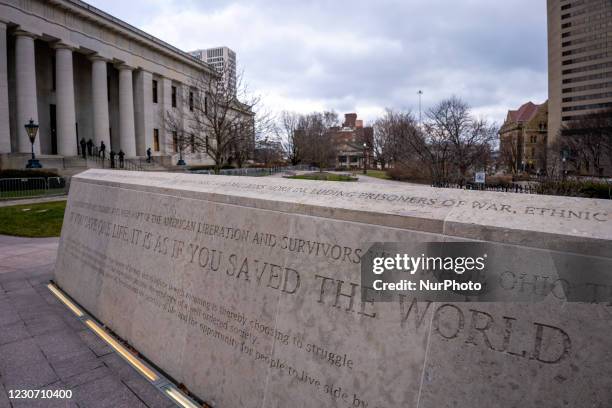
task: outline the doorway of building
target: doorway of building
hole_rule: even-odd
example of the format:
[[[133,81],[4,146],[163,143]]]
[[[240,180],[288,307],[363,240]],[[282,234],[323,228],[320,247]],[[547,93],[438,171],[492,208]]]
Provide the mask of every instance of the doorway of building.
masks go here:
[[[58,151],[57,146],[57,140],[56,117],[56,105],[52,104],[50,104],[50,126],[51,148],[51,154],[56,156]]]

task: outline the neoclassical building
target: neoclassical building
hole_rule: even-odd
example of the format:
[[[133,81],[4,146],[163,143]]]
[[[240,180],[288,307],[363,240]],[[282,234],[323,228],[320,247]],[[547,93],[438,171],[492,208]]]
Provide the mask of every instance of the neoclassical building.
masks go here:
[[[78,155],[79,140],[92,140],[97,147],[103,141],[108,150],[123,151],[127,157],[144,156],[147,148],[151,148],[155,156],[171,158],[177,154],[171,135],[163,126],[164,113],[172,109],[187,109],[183,98],[189,98],[194,78],[200,78],[204,75],[218,75],[211,66],[168,44],[110,15],[79,0],[0,0],[0,167],[24,167],[32,146],[23,126],[31,119],[40,125],[34,149],[43,163]],[[190,158],[192,162],[209,163],[208,155],[195,153]]]

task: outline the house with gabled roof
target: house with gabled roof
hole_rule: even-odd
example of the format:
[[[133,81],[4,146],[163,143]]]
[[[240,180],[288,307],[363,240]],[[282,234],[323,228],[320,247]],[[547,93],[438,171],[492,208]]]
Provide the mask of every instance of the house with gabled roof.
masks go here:
[[[499,130],[500,144],[500,160],[508,172],[512,173],[525,172],[542,174],[545,170],[546,164],[546,156],[548,105],[547,101],[541,104],[526,103],[516,110],[509,110],[504,123]]]

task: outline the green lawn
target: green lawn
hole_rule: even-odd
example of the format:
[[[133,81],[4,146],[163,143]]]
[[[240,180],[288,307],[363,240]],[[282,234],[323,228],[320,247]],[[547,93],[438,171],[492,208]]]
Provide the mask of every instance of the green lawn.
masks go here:
[[[311,180],[326,181],[333,181],[350,182],[357,181],[357,178],[352,177],[348,175],[335,174],[331,173],[323,172],[312,172],[314,173],[309,173],[287,177],[291,179]]]
[[[386,172],[387,171],[381,170],[367,170],[367,176],[383,179],[391,179]]]
[[[52,237],[60,235],[66,205],[66,201],[60,201],[46,203],[0,207],[0,234],[27,237]]]

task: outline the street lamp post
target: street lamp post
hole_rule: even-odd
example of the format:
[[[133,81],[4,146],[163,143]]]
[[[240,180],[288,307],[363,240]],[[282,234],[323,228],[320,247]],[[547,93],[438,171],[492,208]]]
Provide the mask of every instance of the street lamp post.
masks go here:
[[[363,145],[364,151],[363,158],[364,162],[363,173],[365,176],[367,173],[367,143],[364,143]]]
[[[423,94],[422,90],[420,90],[416,93],[418,94],[419,102],[419,126],[422,126],[422,121],[421,104],[421,99]]]
[[[31,118],[29,123],[25,124],[25,128],[28,136],[31,143],[31,158],[25,168],[43,168],[39,161],[35,158],[34,147],[35,140],[38,132],[39,125],[35,123]]]
[[[564,181],[565,179],[567,174],[566,165],[566,157],[563,157],[562,160],[563,166],[562,173],[562,177]]]
[[[179,160],[177,162],[177,166],[182,166],[186,165],[186,163],[183,158],[183,150],[182,146],[179,150]]]

